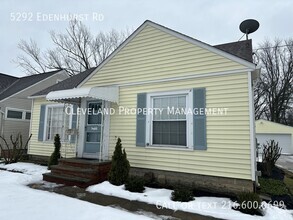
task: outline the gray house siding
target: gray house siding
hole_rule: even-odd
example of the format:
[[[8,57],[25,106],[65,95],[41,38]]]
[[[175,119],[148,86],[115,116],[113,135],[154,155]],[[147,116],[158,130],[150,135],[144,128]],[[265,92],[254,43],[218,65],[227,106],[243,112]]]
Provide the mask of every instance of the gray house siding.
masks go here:
[[[30,125],[30,120],[23,120],[11,119],[7,118],[7,109],[17,109],[29,112],[31,112],[32,104],[32,99],[27,98],[41,90],[57,83],[58,80],[63,80],[69,77],[64,71],[60,71],[60,72],[41,81],[7,98],[0,101],[0,110],[4,112],[3,119],[0,119],[0,129],[2,126],[2,129],[0,134],[6,138],[9,142],[10,135],[13,135],[14,137],[19,133],[21,133],[23,137],[23,143],[25,143],[29,137]]]

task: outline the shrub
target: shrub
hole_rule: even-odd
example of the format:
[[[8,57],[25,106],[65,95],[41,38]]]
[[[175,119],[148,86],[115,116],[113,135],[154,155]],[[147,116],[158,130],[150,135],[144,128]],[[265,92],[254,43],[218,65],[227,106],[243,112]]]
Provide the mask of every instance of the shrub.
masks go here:
[[[261,200],[258,194],[249,192],[246,192],[239,194],[237,198],[237,203],[238,201],[239,205],[236,209],[244,213],[253,215],[258,214],[260,214]]]
[[[278,142],[273,141],[275,140],[269,140],[271,141],[267,141],[267,144],[263,144],[263,152],[262,159],[264,167],[263,173],[265,177],[266,176],[271,177],[272,173],[272,169],[274,168],[276,162],[280,156],[281,154],[281,149],[278,145]]]
[[[59,134],[56,134],[54,138],[54,150],[51,156],[50,157],[48,165],[48,169],[52,169],[51,168],[52,165],[56,165],[58,164],[58,160],[61,158],[60,149],[61,147],[60,138]]]
[[[108,176],[109,181],[114,185],[121,185],[125,183],[128,177],[130,166],[129,162],[127,159],[127,155],[124,148],[123,153],[122,151],[122,147],[121,140],[122,139],[118,138],[113,156],[112,157],[111,169]]]
[[[144,185],[144,179],[140,177],[137,177],[133,176],[128,178],[125,184],[125,189],[131,192],[137,192],[141,193],[145,190]]]
[[[174,201],[177,201],[186,202],[194,200],[194,198],[192,190],[188,188],[181,186],[175,188],[171,195],[171,199]]]
[[[289,193],[289,192],[286,186],[283,181],[279,180],[263,178],[259,178],[260,188],[260,192],[268,194],[272,196],[276,196],[285,195]]]
[[[14,140],[13,135],[10,135],[10,140],[11,144],[8,144],[8,142],[4,137],[0,136],[0,148],[2,156],[4,160],[5,164],[15,163],[22,159],[23,159],[24,154],[27,150],[27,147],[32,135],[31,134],[25,144],[24,146],[23,143],[21,132],[20,134],[19,132]],[[4,147],[1,143],[1,140],[4,145]]]

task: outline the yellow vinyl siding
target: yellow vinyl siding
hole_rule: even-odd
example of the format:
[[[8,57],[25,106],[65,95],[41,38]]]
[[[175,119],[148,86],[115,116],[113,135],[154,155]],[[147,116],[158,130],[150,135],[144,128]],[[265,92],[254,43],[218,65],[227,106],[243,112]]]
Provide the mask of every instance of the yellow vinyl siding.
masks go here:
[[[32,155],[49,156],[51,155],[54,149],[54,143],[52,142],[47,141],[43,142],[44,141],[38,141],[39,124],[40,120],[40,109],[42,104],[47,104],[45,105],[52,104],[57,104],[55,103],[49,102],[44,99],[46,98],[36,98],[38,99],[34,99],[33,114],[32,113],[31,124],[31,131],[32,137],[30,143],[29,142],[28,154]],[[73,144],[66,143],[68,144],[62,143],[61,144],[61,153],[63,157],[75,157],[75,146],[73,146]]]
[[[136,108],[137,93],[168,91],[184,89],[191,89],[197,87],[206,87],[206,102],[207,108],[228,108],[228,115],[222,116],[207,116],[207,151],[196,151],[172,149],[159,149],[136,147],[136,115],[112,115],[110,123],[110,140],[109,155],[112,155],[117,137],[121,137],[123,145],[126,149],[132,166],[136,167],[174,171],[198,174],[229,177],[247,179],[251,179],[249,111],[248,90],[248,78],[247,71],[233,75],[202,77],[192,79],[127,86],[123,86],[123,84],[161,80],[177,77],[194,76],[201,74],[244,69],[245,67],[235,62],[204,49],[170,35],[160,30],[147,26],[131,41],[92,77],[83,86],[121,85],[120,90],[119,105],[128,108]],[[115,104],[111,106],[118,108]]]
[[[137,167],[173,171],[197,174],[246,179],[251,180],[250,133],[248,85],[248,73],[244,71],[247,67],[190,43],[150,26],[146,27],[114,56],[94,75],[84,83],[83,87],[96,86],[119,85],[119,105],[128,108],[136,108],[137,93],[168,91],[206,87],[206,108],[228,108],[228,115],[207,116],[207,151],[197,151],[191,150],[143,147],[136,147],[136,115],[110,115],[110,132],[109,155],[113,153],[117,137],[121,137],[123,146],[126,150],[132,167]],[[34,154],[49,155],[53,147],[37,141],[40,105],[46,101],[37,98],[34,105],[32,130],[35,134],[30,146],[30,151]],[[225,72],[227,71],[239,71],[228,75],[208,76],[200,77],[204,74]],[[201,76],[193,79],[169,80],[175,77]],[[118,107],[115,103],[110,105],[118,112]],[[142,83],[135,85],[128,85],[131,83]],[[158,82],[147,83],[150,81]]]
[[[200,151],[173,149],[163,149],[147,147],[136,147],[136,115],[120,115],[116,114],[111,116],[110,129],[110,145],[109,154],[112,155],[115,145],[116,137],[121,137],[123,145],[126,149],[130,161],[132,166],[136,167],[174,171],[198,174],[229,177],[247,179],[251,179],[250,154],[250,138],[248,104],[248,77],[246,72],[237,74],[222,76],[215,76],[211,78],[199,78],[190,80],[184,80],[173,82],[166,82],[158,84],[146,84],[142,86],[126,86],[120,87],[120,101],[119,105],[128,108],[136,108],[136,99],[137,93],[166,91],[189,89],[197,87],[206,87],[206,96],[207,108],[217,107],[228,108],[227,115],[207,116],[207,151]],[[217,84],[217,88],[213,85],[213,81],[222,82]],[[116,112],[118,112],[118,106],[114,104],[111,106],[116,108]],[[234,84],[240,84],[236,88]],[[227,96],[227,94],[233,94],[233,96]]]
[[[199,47],[154,28],[150,26],[147,26],[118,53],[96,74],[84,84],[84,86],[109,85],[136,82],[142,82],[148,80],[153,80],[166,79],[174,77],[200,74],[214,72],[218,72],[230,70],[243,69],[245,67],[237,63]]]

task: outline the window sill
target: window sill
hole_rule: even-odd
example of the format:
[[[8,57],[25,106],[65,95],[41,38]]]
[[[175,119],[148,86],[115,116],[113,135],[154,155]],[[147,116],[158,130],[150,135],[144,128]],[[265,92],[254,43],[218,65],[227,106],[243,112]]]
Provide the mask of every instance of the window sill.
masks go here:
[[[193,148],[178,146],[166,146],[154,145],[150,145],[145,147],[148,149],[153,149],[168,150],[173,150],[177,151],[175,150],[182,151],[193,151]]]

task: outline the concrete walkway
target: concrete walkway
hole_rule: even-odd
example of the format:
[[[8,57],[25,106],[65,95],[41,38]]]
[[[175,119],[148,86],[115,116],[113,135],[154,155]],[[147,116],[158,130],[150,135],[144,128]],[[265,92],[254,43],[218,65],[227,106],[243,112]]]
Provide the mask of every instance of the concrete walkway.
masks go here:
[[[106,195],[98,193],[90,193],[81,188],[77,187],[61,186],[63,187],[50,188],[42,187],[44,186],[35,184],[30,186],[35,189],[45,190],[53,192],[74,198],[82,200],[96,204],[104,206],[109,206],[128,211],[137,213],[148,216],[155,219],[172,220],[176,220],[180,219],[185,220],[219,220],[219,219],[212,217],[207,216],[203,216],[198,214],[181,211],[176,211],[169,209],[163,208],[165,209],[159,209],[154,205],[149,204],[137,201],[132,201],[125,199]]]
[[[293,156],[291,155],[281,155],[277,162],[276,161],[276,165],[283,169],[285,169],[293,173]]]

